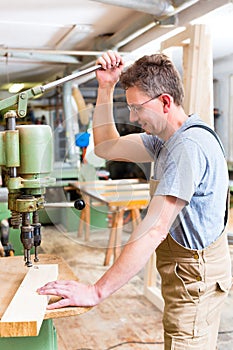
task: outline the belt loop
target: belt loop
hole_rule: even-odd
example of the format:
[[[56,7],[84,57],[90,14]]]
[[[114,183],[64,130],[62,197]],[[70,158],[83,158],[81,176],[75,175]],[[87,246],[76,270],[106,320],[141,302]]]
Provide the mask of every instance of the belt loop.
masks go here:
[[[204,249],[200,251],[204,264],[205,263],[207,262],[206,253],[206,249]]]

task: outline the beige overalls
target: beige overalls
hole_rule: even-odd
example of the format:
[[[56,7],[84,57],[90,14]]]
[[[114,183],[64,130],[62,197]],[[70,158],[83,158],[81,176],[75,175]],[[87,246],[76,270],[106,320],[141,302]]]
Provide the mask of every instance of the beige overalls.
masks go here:
[[[232,283],[231,268],[231,262],[226,232],[223,232],[217,240],[208,247],[202,250],[194,250],[186,248],[178,243],[168,234],[166,239],[162,242],[156,250],[157,268],[162,280],[161,289],[165,304],[163,319],[164,330],[165,350],[215,350],[216,346],[220,317],[221,309]],[[152,195],[157,187],[158,181],[151,180],[150,193]]]

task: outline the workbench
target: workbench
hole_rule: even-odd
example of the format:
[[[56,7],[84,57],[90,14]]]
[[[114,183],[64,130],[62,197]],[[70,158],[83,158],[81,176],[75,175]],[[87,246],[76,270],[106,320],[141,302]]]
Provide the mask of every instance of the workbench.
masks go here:
[[[54,328],[52,320],[56,318],[72,316],[81,314],[86,312],[91,308],[79,307],[68,307],[64,308],[46,311],[41,329],[39,335],[35,337],[18,337],[0,338],[0,349],[9,350],[15,349],[20,350],[30,349],[37,350],[57,350],[56,335],[56,331]],[[0,296],[0,318],[1,318],[19,287],[29,268],[24,265],[23,256],[16,256],[12,257],[0,258],[1,291]],[[40,254],[39,256],[40,260],[38,264],[58,264],[58,279],[67,280],[78,280],[73,272],[64,260],[63,258],[57,256],[45,254]],[[51,297],[50,302],[55,301],[57,297]]]
[[[144,209],[148,206],[150,198],[149,195],[149,183],[141,183],[136,179],[123,179],[121,180],[101,180],[85,182],[70,182],[69,185],[79,190],[86,204],[85,210],[84,208],[81,213],[78,231],[78,236],[81,237],[85,229],[85,240],[88,241],[90,234],[90,208],[97,203],[102,203],[106,205],[108,210],[112,215],[112,220],[108,244],[106,251],[104,265],[108,265],[112,256],[115,262],[121,251],[121,240],[123,224],[123,216],[125,211],[130,211],[132,216],[132,221],[133,225],[137,225],[141,219],[140,210]]]

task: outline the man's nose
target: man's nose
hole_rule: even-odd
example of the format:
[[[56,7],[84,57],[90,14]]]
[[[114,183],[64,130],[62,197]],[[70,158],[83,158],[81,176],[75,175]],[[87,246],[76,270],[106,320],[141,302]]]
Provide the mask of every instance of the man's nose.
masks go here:
[[[138,121],[139,117],[138,119],[138,116],[137,112],[133,111],[130,111],[130,119],[129,117],[130,121],[130,122],[134,122]]]

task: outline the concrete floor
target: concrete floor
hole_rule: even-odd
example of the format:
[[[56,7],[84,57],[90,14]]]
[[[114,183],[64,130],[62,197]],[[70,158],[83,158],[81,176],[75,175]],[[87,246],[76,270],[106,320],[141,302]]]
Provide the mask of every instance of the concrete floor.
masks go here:
[[[130,281],[130,282],[101,304],[84,314],[67,318],[56,319],[54,322],[57,332],[58,338],[58,350],[103,350],[118,349],[127,350],[131,349],[144,350],[163,350],[163,344],[162,313],[143,296],[143,280],[144,272],[142,271]],[[43,237],[41,250],[46,253],[62,256],[66,261],[80,280],[87,283],[93,283],[106,271],[107,267],[103,266],[106,244],[108,237],[108,230],[96,231],[92,232],[90,242],[85,242],[77,236],[76,232],[68,233],[61,227],[45,226],[43,229]],[[218,341],[218,350],[233,350],[233,288],[232,288],[223,309]],[[233,211],[230,220],[230,224],[228,229],[233,233]],[[124,233],[124,239],[127,240],[130,231],[127,227]],[[231,244],[230,249],[233,262],[233,247]]]

